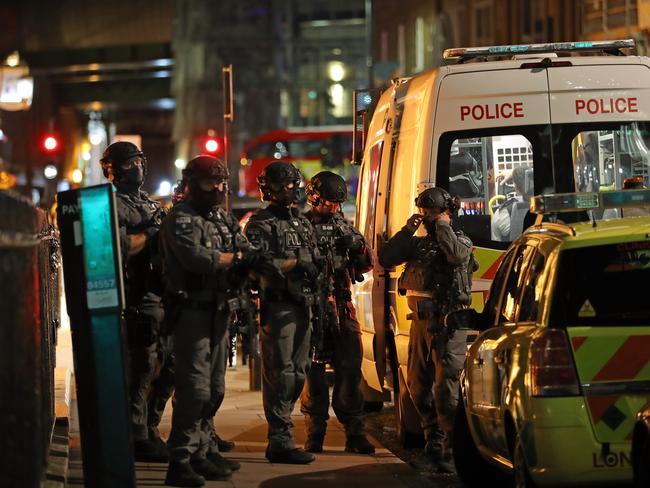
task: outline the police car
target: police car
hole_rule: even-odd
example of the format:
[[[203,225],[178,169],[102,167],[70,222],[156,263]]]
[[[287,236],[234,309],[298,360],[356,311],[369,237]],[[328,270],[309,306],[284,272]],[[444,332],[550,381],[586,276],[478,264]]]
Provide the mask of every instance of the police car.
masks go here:
[[[513,473],[517,488],[563,484],[619,484],[632,481],[631,441],[637,413],[650,399],[650,301],[646,293],[650,282],[650,217],[630,217],[599,221],[596,216],[612,209],[649,208],[650,190],[625,190],[621,191],[560,194],[533,197],[531,211],[538,213],[537,221],[510,246],[497,271],[482,313],[469,308],[448,314],[446,324],[452,329],[479,329],[480,334],[470,348],[461,377],[461,396],[455,421],[454,454],[459,477],[469,486],[488,486],[501,475]],[[574,224],[541,221],[554,215],[566,221],[574,215],[590,218]]]

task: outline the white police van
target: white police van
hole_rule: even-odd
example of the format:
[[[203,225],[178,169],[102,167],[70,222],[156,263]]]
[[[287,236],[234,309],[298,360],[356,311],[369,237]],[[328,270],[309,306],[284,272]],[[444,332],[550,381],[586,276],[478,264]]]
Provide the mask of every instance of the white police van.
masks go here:
[[[403,226],[409,216],[416,211],[413,198],[426,186],[438,185],[461,197],[462,208],[456,225],[472,238],[481,267],[474,275],[473,307],[480,310],[505,248],[523,231],[531,195],[558,192],[621,190],[624,178],[642,177],[648,187],[650,170],[650,58],[624,54],[635,47],[633,39],[451,49],[444,52],[445,59],[456,62],[407,78],[394,79],[388,88],[377,94],[368,91],[355,94],[355,143],[361,139],[353,158],[361,164],[355,223],[375,251]],[[415,439],[421,429],[405,385],[410,322],[405,297],[398,296],[396,283],[402,269],[384,269],[379,264],[353,292],[362,329],[364,390],[366,401],[379,407],[389,391],[399,392],[395,401],[399,415],[399,430],[404,440]],[[496,218],[507,224],[508,232],[498,240],[493,238]]]

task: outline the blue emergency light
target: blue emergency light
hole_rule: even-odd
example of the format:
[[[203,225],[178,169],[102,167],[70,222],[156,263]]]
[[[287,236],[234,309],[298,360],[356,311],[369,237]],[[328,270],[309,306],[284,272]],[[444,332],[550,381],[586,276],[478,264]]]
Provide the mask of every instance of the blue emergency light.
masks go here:
[[[622,40],[588,41],[584,41],[553,43],[546,43],[511,45],[459,48],[454,48],[448,49],[443,52],[443,58],[463,60],[480,57],[503,56],[519,54],[551,53],[566,52],[588,52],[601,51],[606,52],[619,53],[621,49],[628,49],[635,48],[635,39],[624,39]]]
[[[640,189],[642,190],[625,190],[605,192],[565,193],[545,195],[540,195],[531,197],[531,212],[539,214],[544,214],[562,212],[572,212],[586,210],[633,207],[646,206],[650,205],[650,190]]]

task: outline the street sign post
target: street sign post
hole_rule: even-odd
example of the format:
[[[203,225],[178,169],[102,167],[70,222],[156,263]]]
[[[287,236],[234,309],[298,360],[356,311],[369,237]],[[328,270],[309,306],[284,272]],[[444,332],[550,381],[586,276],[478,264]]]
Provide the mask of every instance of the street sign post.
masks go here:
[[[121,318],[124,302],[120,252],[115,202],[112,185],[106,184],[58,193],[58,220],[61,237],[67,308],[71,324],[85,485],[100,488],[135,487],[135,475],[126,378],[124,334]]]

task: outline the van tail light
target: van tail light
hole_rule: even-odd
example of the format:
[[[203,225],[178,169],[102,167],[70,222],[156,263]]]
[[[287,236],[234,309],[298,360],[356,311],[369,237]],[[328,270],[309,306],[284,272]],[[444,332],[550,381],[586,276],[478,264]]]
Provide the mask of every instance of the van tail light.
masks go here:
[[[560,396],[575,396],[580,394],[580,386],[578,380],[571,350],[567,336],[564,330],[547,328],[539,332],[532,340],[530,352],[530,373],[532,396],[537,397]]]

